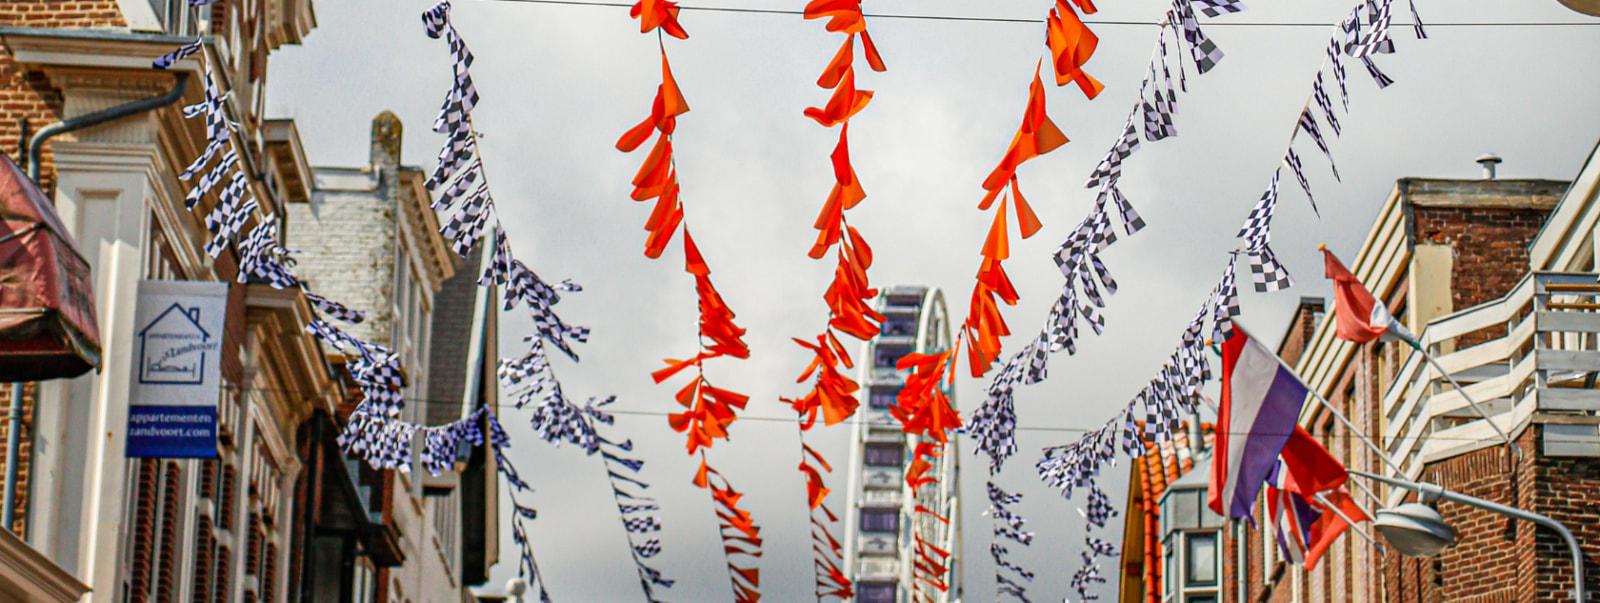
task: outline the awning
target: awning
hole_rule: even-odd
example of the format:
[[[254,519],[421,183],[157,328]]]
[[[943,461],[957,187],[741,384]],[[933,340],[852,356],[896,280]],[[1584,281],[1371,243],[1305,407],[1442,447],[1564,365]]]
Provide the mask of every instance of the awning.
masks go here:
[[[77,376],[99,366],[100,349],[89,266],[73,243],[45,195],[10,158],[0,155],[0,382],[33,381]]]

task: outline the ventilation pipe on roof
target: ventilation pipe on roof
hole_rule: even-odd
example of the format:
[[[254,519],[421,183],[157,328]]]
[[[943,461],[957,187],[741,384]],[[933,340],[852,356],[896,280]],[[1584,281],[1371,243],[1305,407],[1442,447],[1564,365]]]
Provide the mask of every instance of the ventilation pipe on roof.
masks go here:
[[[1487,153],[1474,160],[1483,168],[1483,178],[1486,180],[1494,180],[1496,177],[1496,167],[1503,161],[1501,157],[1492,153]]]

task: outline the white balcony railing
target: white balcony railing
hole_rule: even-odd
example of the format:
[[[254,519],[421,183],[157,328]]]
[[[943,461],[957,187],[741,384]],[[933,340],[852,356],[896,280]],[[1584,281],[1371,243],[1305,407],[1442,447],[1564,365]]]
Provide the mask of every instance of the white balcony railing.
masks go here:
[[[1539,273],[1528,275],[1504,298],[1434,319],[1419,336],[1442,370],[1449,372],[1502,430],[1508,433],[1538,413],[1592,415],[1600,410],[1600,389],[1596,389],[1595,376],[1600,370],[1600,284],[1593,273]],[[1412,351],[1383,396],[1383,408],[1388,420],[1382,437],[1386,447],[1412,477],[1418,476],[1424,463],[1499,442],[1494,430],[1471,407],[1466,398],[1418,353]]]

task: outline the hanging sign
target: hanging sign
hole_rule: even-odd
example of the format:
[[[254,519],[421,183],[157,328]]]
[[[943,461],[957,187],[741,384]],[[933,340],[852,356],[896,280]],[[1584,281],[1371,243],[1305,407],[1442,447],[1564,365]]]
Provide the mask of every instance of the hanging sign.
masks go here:
[[[126,453],[127,457],[180,458],[216,458],[217,403],[220,398],[220,357],[228,284],[220,282],[167,281],[141,281],[138,288]]]

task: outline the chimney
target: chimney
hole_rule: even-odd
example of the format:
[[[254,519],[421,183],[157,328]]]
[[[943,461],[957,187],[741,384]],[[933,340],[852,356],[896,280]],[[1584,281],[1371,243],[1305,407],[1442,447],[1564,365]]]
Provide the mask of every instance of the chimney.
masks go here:
[[[1492,153],[1487,153],[1478,157],[1475,161],[1482,166],[1483,172],[1483,178],[1486,180],[1494,180],[1496,177],[1496,166],[1502,162],[1502,158]]]
[[[403,129],[400,119],[393,113],[385,110],[373,118],[371,128],[370,162],[374,168],[392,168],[400,166],[401,144]]]

